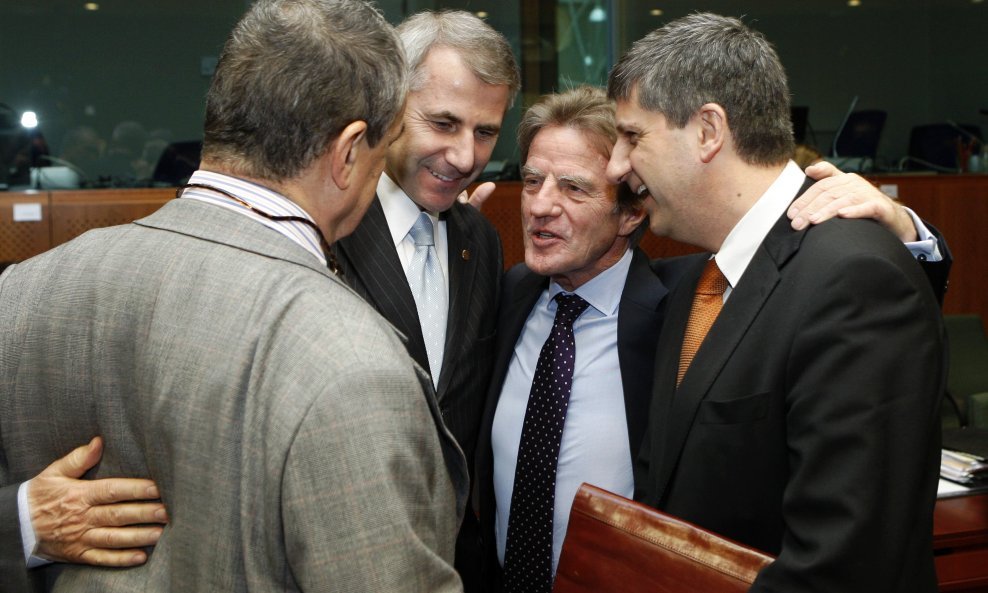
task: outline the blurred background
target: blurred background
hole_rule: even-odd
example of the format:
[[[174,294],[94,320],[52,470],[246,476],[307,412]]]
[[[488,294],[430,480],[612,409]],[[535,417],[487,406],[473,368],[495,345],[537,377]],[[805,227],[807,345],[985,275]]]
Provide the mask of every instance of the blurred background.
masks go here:
[[[737,16],[764,33],[777,48],[790,77],[797,140],[814,153],[829,157],[845,169],[872,172],[912,170],[954,172],[970,168],[970,155],[981,153],[980,133],[988,124],[988,2],[981,0],[752,0],[747,2],[666,0],[463,0],[457,1],[385,0],[377,4],[394,24],[409,14],[425,9],[456,8],[475,12],[508,37],[523,68],[523,92],[507,121],[487,175],[494,177],[510,176],[518,164],[513,132],[520,112],[541,94],[583,83],[603,84],[614,59],[635,40],[668,21],[699,9]],[[227,32],[249,4],[247,0],[98,0],[0,0],[0,187],[134,187],[175,184],[197,162],[204,94]],[[916,127],[934,126],[919,135],[938,135],[939,153],[917,149]]]

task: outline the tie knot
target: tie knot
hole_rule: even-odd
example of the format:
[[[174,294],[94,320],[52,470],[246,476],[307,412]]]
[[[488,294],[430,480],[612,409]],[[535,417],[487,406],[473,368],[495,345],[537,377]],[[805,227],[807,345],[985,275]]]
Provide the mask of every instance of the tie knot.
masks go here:
[[[715,259],[709,259],[699,279],[696,290],[696,294],[713,295],[723,295],[729,283],[717,265]]]
[[[576,294],[572,294],[558,293],[555,297],[557,304],[556,318],[571,326],[575,320],[586,310],[589,305],[583,298]]]
[[[434,245],[434,235],[433,224],[430,216],[425,212],[421,212],[409,232],[416,246],[430,246]]]

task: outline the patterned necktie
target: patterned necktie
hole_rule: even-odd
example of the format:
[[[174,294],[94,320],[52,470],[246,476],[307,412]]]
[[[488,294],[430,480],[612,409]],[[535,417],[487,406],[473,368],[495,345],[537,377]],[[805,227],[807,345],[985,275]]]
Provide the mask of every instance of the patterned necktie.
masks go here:
[[[551,333],[542,348],[535,370],[521,435],[509,513],[504,564],[506,593],[549,593],[552,587],[553,521],[556,471],[561,440],[572,384],[575,356],[573,323],[589,305],[578,294],[556,294],[557,309]]]
[[[680,359],[677,380],[677,388],[693,358],[719,313],[723,305],[723,295],[728,285],[727,280],[717,265],[715,259],[709,259],[699,279],[686,328]]]
[[[427,213],[421,211],[409,233],[415,244],[415,249],[408,271],[409,284],[413,294],[425,344],[433,383],[437,387],[443,360],[447,317],[447,297],[443,275],[435,247],[432,221]]]

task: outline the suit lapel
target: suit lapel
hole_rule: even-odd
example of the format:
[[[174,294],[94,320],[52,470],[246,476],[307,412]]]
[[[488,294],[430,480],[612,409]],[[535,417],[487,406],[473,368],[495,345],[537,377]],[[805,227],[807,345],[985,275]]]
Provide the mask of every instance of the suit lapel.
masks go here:
[[[646,256],[639,250],[635,250],[626,282],[623,290],[619,308],[617,333],[618,353],[623,387],[630,448],[633,457],[639,449],[647,420],[652,391],[652,373],[643,370],[650,369],[653,365],[658,334],[662,324],[663,316],[660,306],[669,291],[652,271]]]
[[[476,268],[475,258],[479,255],[468,224],[456,204],[448,212],[446,221],[449,285],[449,303],[444,350],[444,364],[439,378],[437,391],[442,399],[454,371],[455,357],[449,355],[458,348],[459,337],[463,335],[470,312]]]
[[[341,258],[346,278],[367,300],[408,339],[407,347],[410,355],[422,368],[429,369],[428,358],[414,301],[407,279],[395,249],[380,200],[375,198],[364,217],[353,233],[337,242],[336,246]]]
[[[678,290],[670,304],[670,314],[677,316],[662,335],[657,356],[661,362],[656,374],[657,411],[661,414],[663,428],[657,438],[665,445],[659,450],[651,450],[652,460],[659,463],[654,473],[654,502],[660,503],[692,426],[698,407],[707,395],[719,374],[778,284],[782,267],[797,251],[805,232],[793,232],[787,215],[783,214],[761,244],[695,356],[678,389],[674,386],[680,350],[696,284],[704,262],[700,262],[688,275],[690,281],[684,284],[684,290]]]

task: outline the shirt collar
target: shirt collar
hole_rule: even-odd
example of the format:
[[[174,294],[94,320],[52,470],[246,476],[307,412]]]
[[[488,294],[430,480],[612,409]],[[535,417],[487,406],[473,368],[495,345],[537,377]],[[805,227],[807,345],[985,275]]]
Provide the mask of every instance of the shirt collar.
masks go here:
[[[757,250],[769,232],[791,203],[806,179],[803,172],[796,163],[790,160],[781,173],[766,191],[731,230],[715,257],[718,266],[732,287],[736,286]]]
[[[624,285],[629,272],[633,254],[631,249],[628,249],[619,261],[573,291],[585,300],[595,309],[605,316],[615,315],[618,310]],[[566,292],[563,288],[555,282],[550,282],[548,297],[551,304],[557,293]]]
[[[197,183],[211,186],[228,192],[270,215],[300,217],[315,223],[311,216],[300,206],[285,196],[267,187],[239,178],[211,171],[199,169],[192,174],[188,183]],[[225,196],[202,188],[191,187],[182,192],[182,198],[193,199],[218,205],[251,218],[287,237],[311,253],[325,265],[326,257],[322,250],[322,244],[319,234],[312,228],[305,224],[295,221],[274,221],[253,212]]]
[[[399,245],[405,238],[417,219],[421,211],[415,203],[386,173],[382,173],[377,186],[377,195],[381,203],[394,246]]]

